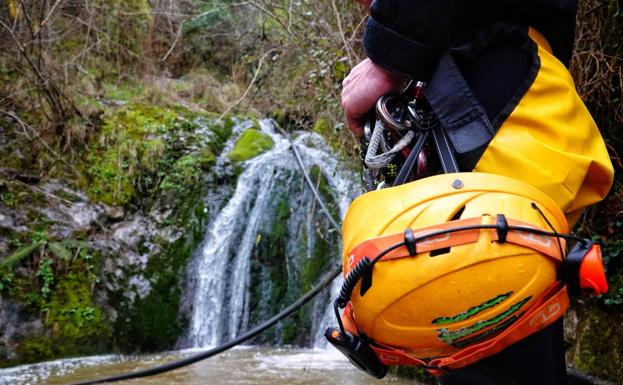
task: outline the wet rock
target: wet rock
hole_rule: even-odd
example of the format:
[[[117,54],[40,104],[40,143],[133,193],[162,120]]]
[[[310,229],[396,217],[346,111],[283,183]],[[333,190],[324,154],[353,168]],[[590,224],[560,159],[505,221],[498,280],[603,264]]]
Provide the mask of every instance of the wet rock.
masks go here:
[[[11,301],[4,299],[0,296],[0,359],[5,360],[11,360],[17,357],[16,349],[19,341],[32,336],[42,336],[44,332],[43,322],[39,318],[33,319],[29,318],[23,310],[23,306]]]
[[[123,219],[125,215],[125,211],[123,207],[119,206],[105,206],[105,208],[106,214],[108,218],[116,221],[119,220]]]
[[[579,316],[578,318],[577,312],[575,308],[570,308],[567,312],[564,317],[564,337],[565,341],[571,344],[574,344],[576,340],[579,321]]]

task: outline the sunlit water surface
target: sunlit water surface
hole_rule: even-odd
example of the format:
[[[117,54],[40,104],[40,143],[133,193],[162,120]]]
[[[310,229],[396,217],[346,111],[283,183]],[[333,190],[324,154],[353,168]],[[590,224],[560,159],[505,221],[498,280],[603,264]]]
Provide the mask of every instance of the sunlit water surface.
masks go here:
[[[379,385],[384,383],[397,385],[416,384],[411,380],[405,380],[389,376],[381,381],[375,379],[354,368],[340,353],[334,350],[309,350],[253,348],[238,348],[182,369],[148,378],[120,382],[117,384],[171,385],[217,385],[240,384],[267,385],[332,385],[336,384],[353,385]],[[198,351],[186,351],[144,356],[118,356],[112,355],[54,361],[0,370],[0,385],[33,385],[37,384],[56,385],[64,385],[148,367],[187,356]]]

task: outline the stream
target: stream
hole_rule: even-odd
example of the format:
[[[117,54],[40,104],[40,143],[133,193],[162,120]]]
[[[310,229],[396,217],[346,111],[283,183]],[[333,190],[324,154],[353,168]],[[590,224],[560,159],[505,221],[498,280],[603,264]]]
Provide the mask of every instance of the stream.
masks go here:
[[[243,384],[264,385],[370,385],[375,384],[418,385],[412,380],[407,380],[388,375],[382,382],[367,375],[354,367],[335,349],[307,349],[239,347],[212,358],[178,370],[147,378],[118,382],[118,384],[135,385],[208,385],[239,385]],[[195,349],[141,356],[124,356],[112,355],[60,360],[46,362],[0,370],[0,385],[64,385],[152,366],[180,358],[199,351]]]

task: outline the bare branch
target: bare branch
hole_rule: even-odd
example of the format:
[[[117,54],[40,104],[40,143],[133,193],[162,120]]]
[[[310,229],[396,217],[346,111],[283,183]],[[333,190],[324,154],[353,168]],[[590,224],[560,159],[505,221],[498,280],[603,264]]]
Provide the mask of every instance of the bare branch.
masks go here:
[[[12,112],[4,110],[0,110],[0,113],[4,114],[4,115],[9,117],[16,121],[21,127],[23,129],[26,136],[30,141],[31,137],[26,133],[27,129],[41,142],[44,147],[49,151],[59,160],[75,172],[72,165],[68,163],[65,159],[54,150],[42,139],[37,131],[28,124],[22,120],[19,116]]]
[[[231,105],[218,117],[217,121],[221,121],[232,109],[243,101],[246,97],[251,89],[253,85],[256,81],[260,72],[263,63],[267,56],[276,50],[276,47],[263,54],[260,58],[252,79],[248,85],[242,96]]]
[[[181,23],[177,31],[175,40],[174,41],[169,49],[166,53],[160,60],[162,62],[166,61],[171,54],[181,38],[184,24],[188,22],[193,21],[200,18],[219,11],[224,9],[236,7],[249,4],[249,0],[244,2],[236,3],[225,6],[219,7],[194,16],[192,19],[186,20]]]
[[[37,30],[37,35],[43,28],[43,27],[47,26],[47,24],[49,20],[53,14],[58,5],[60,4],[62,0],[57,0],[51,8],[47,15],[40,24],[40,27],[38,31]]]
[[[350,45],[346,40],[342,25],[339,11],[336,5],[335,0],[331,0],[331,4],[334,12],[337,23],[338,28],[343,44],[345,50],[348,58],[349,64],[352,69],[353,66],[353,61],[351,55],[353,54]]]

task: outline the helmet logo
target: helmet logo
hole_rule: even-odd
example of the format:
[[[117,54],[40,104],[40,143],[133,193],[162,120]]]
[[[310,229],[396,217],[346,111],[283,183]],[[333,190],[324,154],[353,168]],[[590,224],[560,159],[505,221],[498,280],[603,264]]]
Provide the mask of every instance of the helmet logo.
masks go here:
[[[551,247],[553,242],[551,238],[539,235],[532,233],[527,233],[521,232],[520,231],[519,236],[523,239],[534,244],[539,245],[546,247]]]
[[[536,326],[544,324],[549,320],[560,315],[561,311],[561,305],[558,303],[553,303],[533,316],[530,321],[530,326]]]
[[[511,296],[513,292],[512,291],[507,293],[499,295],[479,305],[469,308],[469,309],[454,316],[448,317],[440,317],[433,320],[432,324],[436,325],[440,325],[454,323],[462,321],[472,317],[481,312],[494,306],[499,304]]]
[[[477,322],[467,327],[452,331],[447,328],[438,329],[439,334],[438,338],[443,342],[459,348],[472,344],[500,331],[505,329],[517,320],[521,316],[517,312],[532,298],[529,296],[512,305],[509,309],[491,318]],[[496,303],[496,305],[511,295],[509,295]],[[495,301],[499,296],[486,302]],[[491,304],[489,307],[496,306]]]

